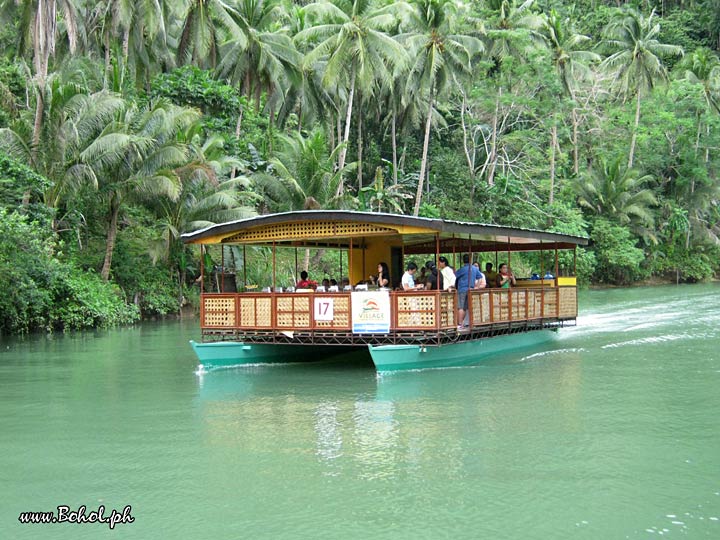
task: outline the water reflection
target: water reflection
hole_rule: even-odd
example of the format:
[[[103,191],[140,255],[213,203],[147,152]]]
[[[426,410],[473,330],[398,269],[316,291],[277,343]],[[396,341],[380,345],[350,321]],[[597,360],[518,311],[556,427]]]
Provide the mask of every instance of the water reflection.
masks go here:
[[[293,447],[302,455],[313,455],[324,476],[351,474],[366,480],[388,479],[403,473],[418,474],[436,467],[438,455],[442,455],[446,474],[461,476],[469,460],[481,458],[492,468],[493,455],[502,454],[508,437],[519,437],[532,434],[540,424],[544,431],[561,433],[577,429],[582,423],[577,408],[582,385],[581,349],[536,351],[524,357],[500,356],[477,367],[405,373],[377,376],[370,365],[360,365],[348,368],[340,363],[320,368],[311,366],[258,367],[211,372],[198,379],[199,406],[210,447],[230,449],[237,452],[264,451],[282,453]],[[555,413],[549,417],[538,412],[547,407],[549,402]],[[284,441],[285,448],[277,448],[278,439]]]

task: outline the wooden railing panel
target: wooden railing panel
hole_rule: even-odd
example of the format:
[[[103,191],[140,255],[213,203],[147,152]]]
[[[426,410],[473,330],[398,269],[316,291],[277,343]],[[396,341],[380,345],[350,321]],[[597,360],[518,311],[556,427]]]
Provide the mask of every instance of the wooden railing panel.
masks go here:
[[[396,309],[396,329],[401,331],[412,330],[428,330],[436,328],[436,319],[437,293],[423,292],[408,292],[404,293],[395,293],[393,296],[395,301],[390,305]]]
[[[202,326],[210,328],[235,328],[237,319],[236,312],[236,299],[235,295],[229,294],[215,294],[211,296],[204,296],[202,304]]]
[[[440,295],[440,328],[443,329],[454,328],[456,324],[456,293],[452,292],[442,292]]]
[[[275,303],[276,323],[278,328],[285,330],[304,330],[311,328],[311,313],[312,305],[310,295],[301,293],[274,294]]]
[[[351,328],[350,293],[341,293],[337,294],[329,293],[319,293],[318,296],[324,299],[331,299],[333,303],[333,321],[313,321],[315,330],[334,331],[349,331]]]
[[[559,297],[559,312],[558,317],[563,318],[572,318],[577,317],[577,287],[559,287],[558,291]]]
[[[237,327],[247,329],[265,329],[272,328],[273,320],[272,298],[269,294],[253,293],[245,293],[236,295],[239,300],[239,323]]]

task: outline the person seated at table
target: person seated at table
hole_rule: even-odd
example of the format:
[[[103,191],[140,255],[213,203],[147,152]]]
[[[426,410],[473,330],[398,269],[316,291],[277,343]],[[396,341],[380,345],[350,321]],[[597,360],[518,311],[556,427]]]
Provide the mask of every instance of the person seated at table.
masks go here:
[[[494,287],[496,283],[497,277],[497,272],[493,271],[493,263],[489,262],[485,264],[485,270],[484,274],[486,278],[487,286],[490,287]]]
[[[502,263],[499,267],[499,271],[496,280],[496,287],[501,288],[509,288],[516,285],[516,280],[514,275],[506,263]]]
[[[427,261],[425,265],[426,270],[426,274],[425,288],[428,290],[443,290],[444,288],[443,277],[442,273],[439,273],[434,261]]]
[[[369,278],[373,285],[377,285],[379,287],[390,287],[390,274],[388,266],[386,262],[380,262],[377,267],[377,275],[370,275]]]
[[[417,265],[413,262],[409,262],[406,268],[406,271],[403,275],[401,281],[401,288],[405,291],[420,290],[424,288],[424,284],[422,283],[415,285],[414,275],[417,270]]]
[[[309,289],[317,287],[317,283],[309,279],[307,271],[303,271],[299,274],[301,279],[296,283],[296,289]]]

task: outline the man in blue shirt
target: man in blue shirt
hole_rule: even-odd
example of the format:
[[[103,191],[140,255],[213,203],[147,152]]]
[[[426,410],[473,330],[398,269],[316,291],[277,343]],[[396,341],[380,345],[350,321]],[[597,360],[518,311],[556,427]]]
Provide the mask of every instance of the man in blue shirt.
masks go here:
[[[458,291],[458,318],[459,328],[466,326],[465,319],[466,313],[468,309],[468,290],[476,288],[484,288],[486,285],[485,277],[478,268],[470,264],[470,258],[469,254],[463,254],[463,261],[464,265],[455,272],[456,278],[456,287]]]

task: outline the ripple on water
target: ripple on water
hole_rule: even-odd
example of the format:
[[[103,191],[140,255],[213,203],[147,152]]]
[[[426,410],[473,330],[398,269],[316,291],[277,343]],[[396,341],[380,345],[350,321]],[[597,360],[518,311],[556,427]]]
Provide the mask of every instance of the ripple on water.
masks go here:
[[[680,340],[697,339],[698,336],[692,334],[685,333],[681,334],[670,334],[655,336],[651,336],[630,340],[615,343],[611,343],[601,346],[602,349],[615,348],[619,347],[654,344]]]

